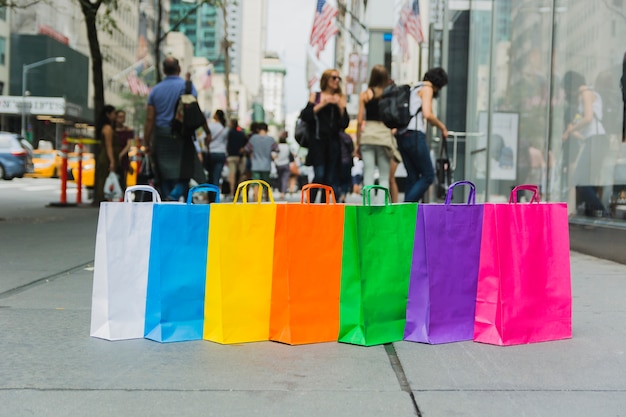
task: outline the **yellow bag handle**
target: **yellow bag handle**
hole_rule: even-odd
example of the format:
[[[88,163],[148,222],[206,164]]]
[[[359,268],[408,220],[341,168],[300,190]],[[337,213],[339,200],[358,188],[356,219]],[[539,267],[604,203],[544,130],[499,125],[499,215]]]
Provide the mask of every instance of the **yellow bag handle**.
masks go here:
[[[239,197],[240,191],[242,195],[242,203],[248,203],[248,192],[247,187],[250,185],[258,185],[262,188],[267,187],[268,197],[271,203],[274,203],[271,187],[268,183],[262,180],[248,180],[240,183],[237,188],[234,196],[233,203],[237,203]],[[262,203],[262,189],[258,194],[258,199],[257,203]]]

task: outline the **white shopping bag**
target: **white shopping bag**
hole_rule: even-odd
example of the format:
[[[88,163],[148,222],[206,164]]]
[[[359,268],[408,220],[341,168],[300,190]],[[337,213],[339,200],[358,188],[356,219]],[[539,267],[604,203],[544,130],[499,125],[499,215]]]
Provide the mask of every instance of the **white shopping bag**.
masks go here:
[[[159,194],[154,188],[146,185],[131,186],[126,190],[124,202],[105,202],[101,204],[97,229],[92,299],[91,336],[109,340],[117,340],[143,338],[144,332],[147,284],[153,209],[154,204],[161,201]],[[152,203],[131,203],[132,192],[141,190],[152,193]]]
[[[110,172],[105,181],[104,190],[103,189],[105,199],[112,201],[120,201],[122,195],[122,191],[117,174],[113,172]]]

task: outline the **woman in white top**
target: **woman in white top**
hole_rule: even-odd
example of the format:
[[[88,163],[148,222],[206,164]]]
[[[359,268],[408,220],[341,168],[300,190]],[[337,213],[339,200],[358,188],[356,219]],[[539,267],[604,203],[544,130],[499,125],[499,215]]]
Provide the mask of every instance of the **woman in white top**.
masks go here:
[[[599,94],[590,87],[586,85],[584,76],[574,71],[568,71],[563,78],[563,87],[567,98],[572,102],[577,99],[577,113],[567,127],[562,136],[563,140],[579,139],[582,143],[575,164],[572,182],[576,186],[577,200],[584,205],[585,215],[609,215],[601,200],[596,186],[601,185],[599,179],[605,159],[610,151],[609,141],[602,123],[602,99]]]
[[[219,186],[222,172],[226,159],[226,149],[228,134],[224,112],[221,110],[216,110],[213,116],[213,120],[208,125],[211,135],[210,142],[205,144],[210,153],[204,155],[203,160],[204,166],[208,173],[208,183]]]
[[[433,182],[435,177],[429,149],[426,140],[426,120],[439,129],[443,137],[447,138],[448,134],[447,127],[432,113],[432,100],[438,96],[438,92],[448,83],[447,73],[441,68],[432,68],[426,72],[421,83],[411,92],[410,111],[414,115],[405,129],[396,133],[397,143],[407,174],[405,192],[405,202],[419,202]]]

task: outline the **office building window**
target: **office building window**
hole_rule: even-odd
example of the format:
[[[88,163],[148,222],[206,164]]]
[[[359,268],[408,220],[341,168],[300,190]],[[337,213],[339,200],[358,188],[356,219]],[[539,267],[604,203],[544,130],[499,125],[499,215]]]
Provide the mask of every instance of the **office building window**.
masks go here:
[[[2,37],[0,37],[0,65],[5,65],[6,55],[6,38]]]

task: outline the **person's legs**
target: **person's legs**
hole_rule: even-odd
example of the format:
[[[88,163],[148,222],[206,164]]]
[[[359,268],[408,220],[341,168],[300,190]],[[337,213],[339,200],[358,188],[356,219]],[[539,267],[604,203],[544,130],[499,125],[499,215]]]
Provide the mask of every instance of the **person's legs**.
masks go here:
[[[391,199],[391,203],[398,203],[398,194],[399,192],[397,183],[395,178],[395,174],[398,166],[398,162],[392,157],[390,161],[389,180],[389,187]]]
[[[419,177],[418,158],[417,131],[407,131],[397,135],[398,150],[400,151],[405,168],[407,173],[405,191],[405,202],[417,202],[417,182]]]
[[[230,193],[230,197],[232,198],[234,194],[234,191],[237,185],[236,180],[238,172],[239,162],[240,157],[236,156],[228,156],[227,159],[229,175]]]
[[[374,185],[374,174],[376,166],[376,155],[375,146],[365,144],[360,146],[361,158],[363,162],[363,186]]]
[[[324,165],[315,165],[313,168],[314,173],[314,177],[312,182],[316,184],[325,184],[325,174],[326,170]],[[318,189],[313,188],[310,192],[310,196],[311,200],[310,202],[315,202],[316,200]]]
[[[284,198],[286,191],[287,193],[289,178],[290,176],[289,165],[284,165],[280,166],[276,166],[279,182],[279,190],[282,198]]]
[[[223,153],[210,153],[210,159],[209,168],[210,166],[209,175],[209,183],[219,186],[222,172],[226,159],[226,155]]]
[[[428,146],[426,142],[426,136],[423,132],[418,132],[417,148],[418,150],[418,160],[419,178],[416,184],[415,191],[417,201],[421,200],[423,196],[434,181],[435,174]]]
[[[386,148],[382,146],[375,146],[376,165],[379,171],[379,185],[380,185],[388,189],[389,187],[389,179],[390,163],[390,159]]]
[[[176,184],[176,180],[170,179],[161,179],[160,184],[160,191],[161,195],[164,200],[174,200],[171,196]]]

